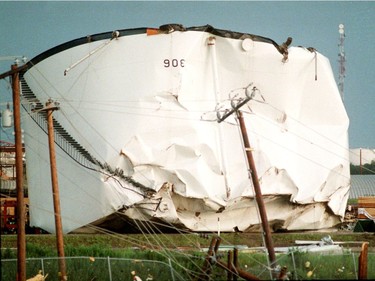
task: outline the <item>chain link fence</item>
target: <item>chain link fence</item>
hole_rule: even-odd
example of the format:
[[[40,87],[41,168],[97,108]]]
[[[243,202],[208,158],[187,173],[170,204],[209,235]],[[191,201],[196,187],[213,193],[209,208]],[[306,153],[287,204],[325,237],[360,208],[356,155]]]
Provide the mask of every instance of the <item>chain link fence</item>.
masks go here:
[[[110,281],[131,280],[137,276],[146,281],[159,280],[169,280],[173,281],[184,280],[179,273],[174,270],[170,261],[168,263],[152,260],[144,260],[120,258],[102,257],[94,257],[81,256],[77,257],[65,257],[68,281],[99,280],[106,280]],[[47,276],[46,280],[58,280],[58,258],[54,257],[46,257],[42,258],[27,258],[26,265],[27,278],[31,278],[40,272],[42,275]],[[17,270],[17,259],[1,259],[1,280],[6,281],[11,281],[16,280]]]
[[[165,261],[122,258],[104,257],[76,256],[78,257],[65,257],[68,281],[112,281],[137,280],[136,275],[143,281],[169,280],[171,281],[194,280],[201,272],[204,255],[194,261],[190,260],[190,270],[182,265],[177,264],[176,260],[166,259]],[[339,254],[317,253],[307,253],[292,251],[288,253],[277,254],[277,264],[281,267],[286,266],[289,280],[353,280],[358,279],[358,259],[359,253],[350,251]],[[267,280],[271,277],[266,253],[239,253],[239,267],[261,279]],[[47,280],[58,280],[59,262],[58,257],[45,257],[41,258],[27,258],[26,263],[27,279],[35,276],[39,271],[44,275],[48,275]],[[16,281],[17,269],[17,259],[1,259],[1,281]],[[213,262],[207,280],[232,280],[227,277],[228,272],[220,268]],[[375,253],[368,253],[368,280],[375,279]],[[218,258],[225,262],[225,254]],[[236,275],[236,271],[231,273]]]

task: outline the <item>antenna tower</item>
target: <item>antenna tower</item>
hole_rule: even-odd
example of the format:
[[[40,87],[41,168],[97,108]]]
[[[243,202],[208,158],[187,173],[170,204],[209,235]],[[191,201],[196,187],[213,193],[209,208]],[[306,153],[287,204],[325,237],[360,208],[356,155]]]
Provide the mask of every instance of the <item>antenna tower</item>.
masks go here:
[[[339,50],[339,55],[338,53],[339,59],[339,79],[338,86],[339,90],[342,100],[344,99],[344,85],[345,71],[346,71],[345,67],[346,57],[345,58],[344,43],[345,35],[344,26],[343,24],[339,24]]]

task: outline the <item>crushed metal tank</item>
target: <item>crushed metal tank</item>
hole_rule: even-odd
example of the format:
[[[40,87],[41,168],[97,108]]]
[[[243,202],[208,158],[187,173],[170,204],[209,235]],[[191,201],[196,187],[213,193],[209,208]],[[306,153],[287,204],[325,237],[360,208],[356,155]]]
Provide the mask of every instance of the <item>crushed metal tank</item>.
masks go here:
[[[259,229],[260,221],[251,178],[236,114],[231,114],[235,105],[241,104],[240,110],[244,119],[270,224],[274,231],[329,229],[343,220],[350,187],[348,137],[349,120],[336,84],[328,59],[313,48],[293,47],[291,37],[279,44],[270,39],[261,36],[218,29],[211,26],[185,27],[178,24],[168,24],[157,28],[139,28],[119,30],[82,37],[62,44],[44,52],[28,62],[28,68],[21,75],[21,88],[25,137],[31,224],[54,234],[54,216],[50,175],[46,113],[42,110],[48,100],[59,102],[59,110],[54,111],[53,118],[63,231],[69,233],[89,224],[97,224],[110,217],[116,219],[116,215],[136,221],[156,220],[167,225],[177,225],[193,231],[246,231]]]

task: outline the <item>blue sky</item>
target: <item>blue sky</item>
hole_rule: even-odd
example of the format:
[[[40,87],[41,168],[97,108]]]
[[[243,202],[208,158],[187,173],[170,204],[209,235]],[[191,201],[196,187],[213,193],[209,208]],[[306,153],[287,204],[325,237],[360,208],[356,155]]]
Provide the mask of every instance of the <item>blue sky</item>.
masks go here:
[[[0,1],[0,74],[8,70],[13,61],[1,59],[8,56],[23,55],[30,59],[44,51],[64,42],[91,34],[135,27],[156,27],[168,23],[179,23],[189,27],[209,24],[217,28],[249,33],[268,37],[281,44],[289,36],[293,38],[293,46],[315,47],[319,52],[329,58],[336,78],[338,77],[338,45],[339,41],[338,24],[345,24],[345,33],[346,75],[344,85],[344,103],[350,119],[349,136],[349,148],[375,148],[375,61],[373,53],[375,42],[375,2],[371,1],[248,1],[107,1],[40,1]],[[11,92],[5,80],[0,80],[0,108],[4,109],[6,102],[11,101]],[[10,132],[2,129],[0,133],[3,141]]]

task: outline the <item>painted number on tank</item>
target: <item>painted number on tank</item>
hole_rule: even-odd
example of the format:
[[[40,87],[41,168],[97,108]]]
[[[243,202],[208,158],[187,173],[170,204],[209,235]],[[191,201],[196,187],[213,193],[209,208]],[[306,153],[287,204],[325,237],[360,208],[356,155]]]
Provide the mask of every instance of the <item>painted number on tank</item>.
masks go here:
[[[185,65],[185,59],[164,59],[164,66],[165,68],[174,67],[184,67]]]

